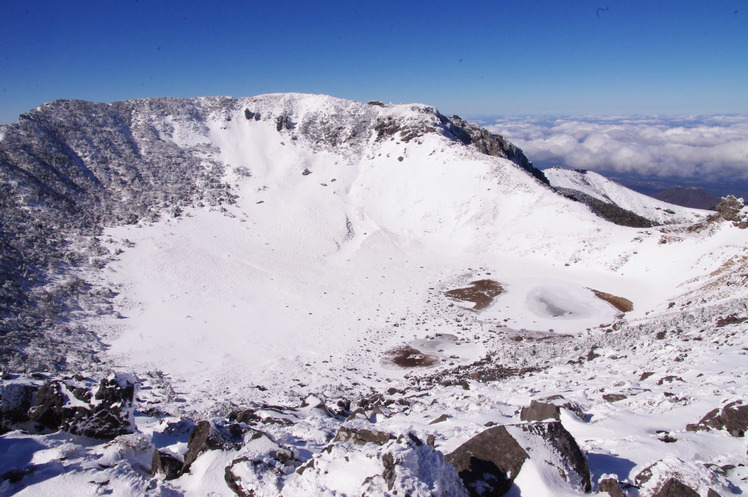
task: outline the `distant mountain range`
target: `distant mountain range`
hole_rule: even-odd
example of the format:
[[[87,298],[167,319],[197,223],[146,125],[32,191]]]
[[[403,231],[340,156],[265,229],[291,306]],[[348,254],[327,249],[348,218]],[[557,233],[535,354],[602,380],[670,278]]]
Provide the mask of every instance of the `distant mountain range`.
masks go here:
[[[687,207],[703,209],[714,209],[721,199],[713,195],[698,187],[675,187],[650,195],[654,198],[676,205]]]

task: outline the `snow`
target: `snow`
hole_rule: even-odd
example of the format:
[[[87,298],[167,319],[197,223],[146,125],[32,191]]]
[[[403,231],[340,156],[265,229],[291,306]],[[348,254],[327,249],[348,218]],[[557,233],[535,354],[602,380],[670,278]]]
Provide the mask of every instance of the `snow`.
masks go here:
[[[744,459],[745,442],[722,433],[685,431],[685,427],[728,399],[748,398],[746,339],[741,326],[711,327],[717,317],[745,310],[745,287],[720,285],[746,258],[747,232],[725,224],[694,232],[680,225],[643,229],[622,228],[598,219],[582,205],[557,195],[505,159],[484,156],[431,132],[408,142],[396,139],[364,139],[321,150],[291,129],[279,133],[271,116],[292,115],[297,127],[353,114],[369,120],[389,116],[416,122],[431,119],[422,106],[369,107],[324,96],[280,94],[241,99],[228,120],[217,114],[203,126],[189,127],[174,119],[172,139],[184,146],[206,145],[206,156],[223,162],[239,196],[235,205],[186,209],[180,217],[107,229],[103,237],[111,250],[122,249],[119,259],[91,278],[117,291],[116,308],[122,318],[106,317],[92,322],[108,346],[101,368],[131,372],[149,387],[137,393],[172,417],[137,416],[139,433],[104,445],[83,445],[63,433],[33,436],[13,432],[0,438],[5,456],[12,451],[13,464],[3,463],[3,471],[22,468],[29,461],[39,468],[17,495],[85,495],[104,488],[116,495],[232,495],[224,480],[225,468],[242,455],[257,457],[270,449],[247,446],[238,452],[209,451],[199,456],[190,473],[170,482],[146,477],[153,448],[185,456],[187,431],[165,429],[185,416],[197,420],[245,406],[282,405],[292,425],[267,424],[268,433],[315,467],[304,472],[258,473],[245,464],[235,466],[238,479],[273,494],[283,483],[283,495],[359,495],[368,488],[375,494],[391,491],[381,477],[385,452],[399,457],[397,494],[427,495],[436,488],[451,496],[463,493],[442,456],[485,428],[485,424],[518,422],[518,408],[555,394],[581,405],[590,418],[583,421],[563,409],[561,421],[588,455],[594,483],[605,473],[631,483],[640,470],[672,451],[691,469],[707,463],[735,464]],[[435,436],[435,447],[394,440],[387,447],[335,445],[323,452],[341,422],[300,404],[311,395],[330,406],[335,400],[359,398],[394,387],[406,393],[387,394],[395,401],[384,413],[361,416],[360,425],[399,435]],[[547,175],[554,185],[575,188],[628,209],[669,220],[663,206],[590,173],[582,175],[553,170]],[[498,365],[539,368],[534,372],[497,381],[464,380],[467,387],[435,383],[420,390],[413,386],[429,375],[475,362],[489,353]],[[525,463],[509,495],[576,495],[580,493],[536,460]],[[504,290],[487,309],[475,311],[444,296],[444,292],[487,277],[500,283]],[[390,350],[408,344],[439,359],[428,368],[400,368],[388,360]],[[625,314],[597,297],[592,289],[633,301],[634,309]],[[702,220],[703,213],[670,206],[678,222]],[[672,432],[679,441],[667,452],[656,430]],[[745,491],[745,469],[736,469],[729,480]],[[356,119],[341,122],[343,136],[356,128]],[[244,108],[263,114],[262,121],[246,120]],[[603,394],[622,393],[625,399],[608,403]],[[17,491],[6,479],[0,492]],[[691,302],[703,299],[708,304],[698,309]],[[257,414],[281,416],[270,408]],[[672,374],[683,379],[657,382]],[[664,329],[668,340],[653,338]],[[443,413],[448,420],[430,424]]]
[[[667,203],[623,187],[599,174],[592,171],[581,171],[554,167],[543,171],[553,187],[577,190],[603,202],[615,204],[624,209],[635,213],[659,224],[692,223],[704,218],[708,212],[698,209],[686,208]]]

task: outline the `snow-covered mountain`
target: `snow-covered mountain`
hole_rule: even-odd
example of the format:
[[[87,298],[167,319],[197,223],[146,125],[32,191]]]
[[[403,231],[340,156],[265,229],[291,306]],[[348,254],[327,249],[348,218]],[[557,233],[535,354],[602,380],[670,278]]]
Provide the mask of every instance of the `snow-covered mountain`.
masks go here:
[[[108,104],[60,101],[44,105],[1,130],[2,217],[2,419],[0,492],[22,495],[109,493],[117,495],[477,495],[491,487],[494,495],[578,495],[590,489],[646,496],[680,485],[721,495],[745,489],[743,424],[747,366],[745,351],[747,233],[743,205],[731,198],[715,215],[645,200],[593,173],[539,172],[513,144],[457,117],[448,118],[429,106],[352,102],[319,95],[277,94],[246,98],[148,99]],[[633,228],[611,223],[566,194],[572,189],[664,226]]]
[[[552,186],[573,198],[589,204],[591,208],[603,211],[605,206],[612,206],[636,215],[654,224],[675,224],[694,223],[704,219],[708,215],[701,210],[681,207],[668,203],[634,191],[616,183],[595,172],[583,170],[576,170],[554,167],[543,171]],[[602,209],[599,209],[599,202],[603,203]]]

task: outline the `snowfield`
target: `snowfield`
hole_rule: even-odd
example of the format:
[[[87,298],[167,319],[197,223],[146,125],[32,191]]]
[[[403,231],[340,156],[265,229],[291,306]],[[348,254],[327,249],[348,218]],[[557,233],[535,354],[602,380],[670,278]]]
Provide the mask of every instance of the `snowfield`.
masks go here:
[[[479,495],[493,480],[467,485],[448,455],[489,427],[501,426],[529,455],[518,473],[508,474],[507,496],[584,495],[584,477],[552,440],[528,425],[520,411],[535,400],[559,406],[557,419],[584,455],[593,493],[610,477],[626,496],[655,496],[672,477],[704,496],[747,492],[746,438],[718,428],[686,430],[712,410],[748,398],[747,275],[748,231],[703,212],[646,199],[596,174],[546,171],[552,186],[577,189],[665,225],[651,228],[623,228],[595,216],[585,205],[565,198],[506,158],[485,155],[450,136],[435,110],[422,105],[378,106],[313,95],[281,94],[241,99],[199,121],[180,116],[156,119],[143,105],[134,125],[156,127],[160,139],[224,165],[224,176],[236,197],[234,203],[185,207],[176,215],[106,228],[99,238],[114,259],[83,277],[92,285],[113,290],[114,313],[84,318],[106,347],[84,375],[89,389],[105,373],[129,374],[135,389],[130,431],[106,443],[63,431],[35,433],[16,429],[0,437],[0,495],[413,495]],[[495,282],[498,294],[482,295],[486,306],[445,294],[480,280]],[[184,470],[170,476],[154,470],[154,451],[173,457]],[[6,400],[14,382],[41,386],[46,379],[8,374],[0,392]],[[191,450],[201,429],[220,445]]]

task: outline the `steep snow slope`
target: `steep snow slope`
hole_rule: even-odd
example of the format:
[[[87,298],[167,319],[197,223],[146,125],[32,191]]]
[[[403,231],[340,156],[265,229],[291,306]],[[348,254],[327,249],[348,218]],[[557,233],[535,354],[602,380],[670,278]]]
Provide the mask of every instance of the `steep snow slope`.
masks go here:
[[[466,495],[454,470],[443,458],[490,424],[520,424],[520,408],[561,394],[561,422],[587,454],[594,490],[603,474],[639,488],[624,489],[628,496],[652,494],[657,479],[682,473],[720,493],[745,490],[744,441],[722,432],[685,432],[711,409],[748,395],[745,346],[747,231],[716,219],[698,224],[635,229],[613,225],[547,187],[519,163],[481,153],[443,116],[423,105],[378,106],[313,95],[281,94],[240,99],[144,100],[129,103],[134,141],[153,150],[178,150],[222,175],[201,178],[224,185],[234,202],[213,206],[183,201],[158,220],[145,215],[135,224],[109,226],[97,233],[100,251],[111,254],[101,271],[81,270],[77,273],[95,288],[111,289],[113,313],[80,317],[106,347],[83,374],[96,378],[110,371],[133,374],[137,381],[132,421],[136,432],[103,444],[62,432],[31,435],[15,431],[0,437],[4,476],[0,492],[22,495],[67,495],[99,492],[120,495],[233,495],[252,490],[258,495],[432,495]],[[524,445],[532,456],[515,476],[508,495],[580,495],[584,490],[552,463],[560,456],[540,440],[527,438]],[[211,420],[211,435],[241,429],[243,441],[213,439],[185,473],[167,481],[149,474],[154,449],[186,461],[198,420]],[[484,306],[452,292],[483,280],[494,280],[500,289]],[[339,439],[348,430],[382,440],[362,445]],[[638,483],[636,475],[660,459],[650,483]],[[13,383],[44,381],[11,377],[3,387],[3,399]]]
[[[698,209],[691,209],[673,205],[636,192],[614,182],[597,173],[590,171],[584,171],[561,168],[548,168],[544,173],[554,188],[576,190],[601,201],[615,205],[659,224],[693,223],[705,218],[708,214]]]

